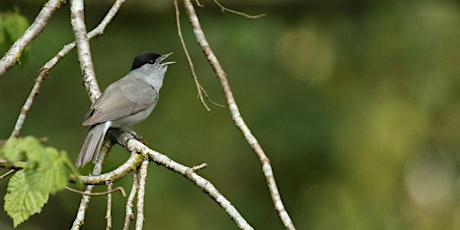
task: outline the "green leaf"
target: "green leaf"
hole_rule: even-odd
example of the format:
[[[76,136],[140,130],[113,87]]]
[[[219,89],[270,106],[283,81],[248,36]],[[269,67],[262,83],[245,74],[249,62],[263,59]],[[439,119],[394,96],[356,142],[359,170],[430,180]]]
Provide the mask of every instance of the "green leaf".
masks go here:
[[[6,45],[5,42],[6,44],[5,32],[4,27],[3,16],[4,15],[0,14],[0,51],[2,50],[1,47],[2,47]]]
[[[29,186],[34,190],[45,192],[53,194],[65,188],[66,184],[67,185],[71,170],[69,168],[66,164],[65,159],[67,158],[65,152],[60,153],[55,149],[49,147],[45,149],[45,155],[39,165],[36,169],[30,170],[29,169],[25,170],[26,174],[26,179]]]
[[[40,142],[34,137],[29,136],[24,138],[9,138],[2,149],[3,154],[6,159],[11,162],[28,160],[31,165],[37,164],[40,160],[44,150]]]
[[[3,26],[6,33],[10,40],[11,41],[15,41],[22,36],[22,35],[29,26],[29,23],[27,19],[23,16],[17,13],[7,13],[3,15]]]
[[[9,138],[3,147],[1,151],[2,151],[2,155],[4,156],[6,160],[11,161],[19,161],[25,159],[25,156],[24,151],[17,147],[18,145],[19,140],[15,138]]]
[[[75,168],[68,158],[64,151],[60,152],[54,148],[50,147],[45,147],[34,137],[28,136],[24,138],[9,138],[0,151],[11,164],[17,165],[21,163],[27,162],[22,170],[17,172],[10,180],[5,198],[5,210],[13,220],[15,226],[26,220],[32,215],[39,212],[47,200],[49,194],[53,194],[65,188],[68,182],[70,174],[78,174]]]
[[[26,177],[24,171],[18,171],[11,178],[8,184],[7,193],[4,198],[4,208],[7,214],[12,218],[14,223],[14,227],[16,227],[21,223],[28,219],[32,215],[40,212],[42,208],[46,203],[48,199],[48,194],[42,192],[31,190],[26,181]]]
[[[29,26],[30,24],[27,18],[19,13],[19,9],[15,8],[13,12],[0,13],[0,51],[3,52],[7,50],[7,47],[11,46],[16,40],[22,36]],[[30,45],[23,49],[16,58],[16,62],[20,63],[21,62],[28,62],[28,52]]]

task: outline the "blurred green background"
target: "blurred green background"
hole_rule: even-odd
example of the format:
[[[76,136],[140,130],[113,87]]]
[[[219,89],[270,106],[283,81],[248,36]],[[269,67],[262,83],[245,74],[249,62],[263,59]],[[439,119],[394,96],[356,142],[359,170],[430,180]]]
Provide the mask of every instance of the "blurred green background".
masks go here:
[[[298,229],[460,229],[459,189],[460,185],[458,174],[460,143],[460,4],[456,1],[290,1],[286,0],[256,1],[220,1],[226,6],[252,14],[266,13],[265,17],[255,20],[221,12],[210,0],[201,0],[205,7],[197,9],[208,40],[229,76],[229,80],[243,116],[270,158],[284,203]],[[207,112],[196,97],[197,92],[178,38],[172,0],[157,1],[128,1],[102,36],[91,41],[95,70],[102,89],[125,74],[129,69],[133,57],[141,51],[174,52],[173,58],[177,63],[169,68],[158,106],[149,118],[133,128],[146,139],[152,148],[168,155],[174,160],[190,166],[205,162],[210,165],[199,173],[215,185],[256,229],[282,229],[282,225],[273,208],[257,158],[233,124],[228,110],[213,106],[211,112]],[[53,69],[44,84],[28,116],[22,134],[49,138],[48,144],[67,151],[72,160],[76,158],[87,131],[80,123],[90,104],[82,83],[75,50]],[[215,202],[184,178],[164,168],[151,164],[147,187],[145,229],[236,229],[235,224]],[[10,70],[0,78],[0,139],[8,137],[41,66],[73,38],[69,16],[69,6],[60,9],[40,36],[32,43],[27,62]],[[32,217],[17,229],[66,229],[71,226],[81,196],[64,190],[51,198],[41,214]],[[217,80],[196,44],[186,18],[182,17],[183,32],[201,82],[215,102],[225,103]],[[100,229],[105,227],[105,197],[93,197],[83,229]],[[86,16],[88,28],[93,28],[102,18],[113,1],[87,1]],[[43,2],[1,0],[0,11],[17,8],[32,21]],[[123,223],[125,198],[117,193],[114,197],[114,229],[120,229]],[[117,145],[103,166],[105,171],[113,169],[129,156]],[[13,223],[4,212],[0,212],[0,229],[10,229]],[[130,177],[115,183],[129,191]],[[8,179],[0,182],[0,197],[4,196]],[[90,170],[88,166],[80,171],[87,174]]]

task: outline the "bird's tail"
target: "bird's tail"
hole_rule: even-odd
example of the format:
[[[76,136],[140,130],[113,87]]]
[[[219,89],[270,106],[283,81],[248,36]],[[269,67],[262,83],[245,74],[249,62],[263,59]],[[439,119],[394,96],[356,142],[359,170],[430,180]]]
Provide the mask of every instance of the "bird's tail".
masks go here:
[[[77,168],[85,166],[91,159],[94,163],[97,160],[102,143],[107,132],[111,125],[110,121],[98,124],[91,126],[87,135],[84,143],[82,147],[79,155],[75,163]]]

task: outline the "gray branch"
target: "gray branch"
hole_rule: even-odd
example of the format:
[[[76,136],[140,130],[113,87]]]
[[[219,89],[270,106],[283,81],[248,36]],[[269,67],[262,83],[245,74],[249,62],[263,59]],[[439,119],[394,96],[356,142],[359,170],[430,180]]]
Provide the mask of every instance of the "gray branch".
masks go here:
[[[92,102],[93,102],[99,97],[101,93],[99,87],[97,83],[92,60],[91,53],[88,36],[84,19],[84,4],[83,0],[71,0],[71,22],[74,33],[80,67],[83,80],[85,87]]]
[[[131,222],[134,218],[133,209],[132,210],[134,200],[136,196],[138,189],[138,175],[137,170],[134,170],[132,174],[132,178],[133,182],[131,190],[126,203],[126,210],[124,226],[123,230],[129,230],[129,227]]]
[[[112,227],[112,193],[108,192],[110,193],[107,193],[107,202],[106,217],[106,230],[110,230]],[[107,186],[107,191],[112,191],[113,186],[113,182],[112,181],[108,181],[106,182]]]
[[[137,230],[142,230],[143,226],[144,218],[144,206],[145,188],[147,177],[147,171],[149,163],[149,159],[144,159],[146,160],[143,160],[139,169],[139,184],[138,188],[137,205],[137,214],[135,228]]]
[[[87,207],[88,207],[91,197],[91,196],[86,194],[82,196],[75,220],[74,221],[71,230],[78,230],[84,223],[85,216]],[[107,140],[106,140],[100,153],[92,172],[92,175],[98,175],[101,173],[102,169],[102,164],[104,160],[110,151],[111,148],[114,142],[109,139]],[[95,186],[96,185],[88,185],[86,188],[85,192],[87,193],[91,193]],[[108,181],[110,180],[105,180]]]
[[[262,170],[265,177],[274,206],[282,222],[287,229],[295,229],[292,221],[290,218],[288,213],[285,208],[278,190],[269,158],[266,155],[261,146],[244,121],[233,95],[231,88],[228,82],[227,75],[223,69],[208,43],[197,16],[193,5],[190,0],[183,0],[183,1],[189,21],[192,27],[196,39],[208,61],[211,65],[218,78],[225,97],[230,110],[231,115],[236,125],[240,130],[248,143],[257,155],[262,165]]]
[[[114,181],[125,176],[130,172],[135,170],[143,161],[150,160],[184,176],[200,188],[220,205],[235,222],[240,229],[253,229],[241,215],[238,211],[217,189],[211,182],[198,175],[195,171],[201,169],[203,165],[191,168],[174,161],[167,156],[151,149],[136,139],[130,133],[120,133],[116,130],[111,130],[111,135],[117,138],[118,142],[132,153],[129,159],[123,164],[111,172],[93,176],[79,176],[79,178],[83,183],[90,184],[103,184],[106,180]],[[132,214],[127,211],[126,218],[132,218],[127,214]],[[132,190],[134,188],[134,181]],[[133,192],[131,191],[130,197]]]

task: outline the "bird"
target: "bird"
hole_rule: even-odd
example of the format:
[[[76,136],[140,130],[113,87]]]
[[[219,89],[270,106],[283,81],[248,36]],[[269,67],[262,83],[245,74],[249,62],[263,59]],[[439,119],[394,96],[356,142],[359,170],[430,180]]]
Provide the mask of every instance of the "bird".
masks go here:
[[[90,107],[81,125],[90,127],[82,147],[75,163],[77,168],[85,166],[89,161],[96,162],[101,146],[109,128],[114,128],[129,129],[129,127],[146,119],[155,107],[159,98],[159,92],[163,85],[163,81],[169,65],[175,63],[174,61],[166,62],[162,62],[173,53],[161,55],[150,51],[146,51],[135,56],[131,66],[131,70],[123,77],[109,85],[101,95]]]

